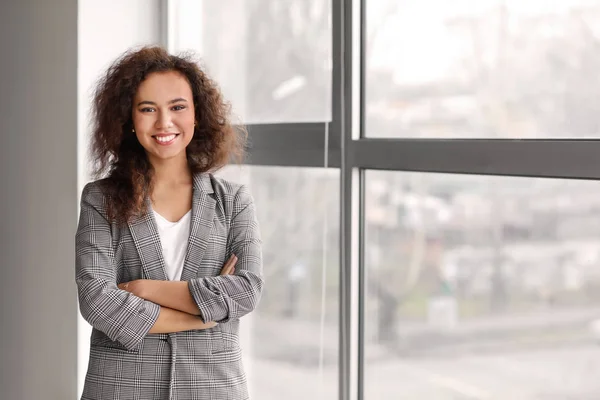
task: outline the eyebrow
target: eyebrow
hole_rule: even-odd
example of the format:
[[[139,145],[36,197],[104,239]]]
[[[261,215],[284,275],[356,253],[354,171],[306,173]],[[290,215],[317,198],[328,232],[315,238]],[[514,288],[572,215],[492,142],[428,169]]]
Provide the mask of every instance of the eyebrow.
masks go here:
[[[171,104],[179,102],[187,102],[187,100],[183,98],[176,98],[169,101],[168,104]],[[138,103],[138,106],[147,104],[148,105],[156,105],[156,103],[151,101],[142,101]]]

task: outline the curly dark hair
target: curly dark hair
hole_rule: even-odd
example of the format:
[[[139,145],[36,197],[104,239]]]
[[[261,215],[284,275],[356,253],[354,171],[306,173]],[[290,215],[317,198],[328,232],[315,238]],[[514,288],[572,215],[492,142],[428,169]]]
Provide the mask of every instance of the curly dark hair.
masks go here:
[[[110,220],[126,222],[132,217],[147,212],[145,199],[152,190],[153,169],[143,148],[132,131],[133,126],[132,113],[133,100],[138,88],[148,75],[155,72],[177,71],[187,78],[192,90],[197,124],[191,141],[186,150],[189,168],[192,173],[215,171],[227,164],[231,160],[243,161],[247,132],[241,125],[235,126],[230,122],[230,104],[224,101],[218,86],[202,70],[191,54],[171,55],[165,49],[155,46],[126,51],[110,67],[98,83],[93,100],[93,122],[91,146],[94,178],[106,177],[101,183],[107,199],[107,213]]]

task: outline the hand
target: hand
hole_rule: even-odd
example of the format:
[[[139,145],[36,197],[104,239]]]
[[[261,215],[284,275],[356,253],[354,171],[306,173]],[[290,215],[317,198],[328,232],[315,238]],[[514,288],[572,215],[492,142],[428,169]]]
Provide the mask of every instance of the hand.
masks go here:
[[[144,299],[147,295],[148,290],[150,285],[149,286],[150,280],[139,279],[131,281],[122,283],[117,285],[119,289],[124,290],[133,294]]]
[[[223,267],[220,273],[220,275],[233,275],[235,272],[235,266],[237,262],[238,258],[234,255],[232,255]]]
[[[217,323],[213,321],[208,321],[210,322],[205,323],[201,329],[209,329],[214,327],[218,325]]]

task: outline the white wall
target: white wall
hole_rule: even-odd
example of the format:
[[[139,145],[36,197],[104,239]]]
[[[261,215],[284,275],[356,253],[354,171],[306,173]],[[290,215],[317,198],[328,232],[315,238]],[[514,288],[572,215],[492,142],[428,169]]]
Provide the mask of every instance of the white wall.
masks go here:
[[[131,47],[152,44],[159,44],[161,36],[160,11],[160,0],[106,0],[102,1],[80,0],[79,5],[78,78],[78,114],[79,120],[78,135],[78,195],[90,179],[88,165],[89,119],[92,91],[97,80],[113,60]],[[88,365],[90,326],[78,315],[78,393],[82,392],[82,385]]]
[[[2,272],[0,283],[0,399],[74,399],[76,394],[76,366],[77,314],[74,278],[74,236],[77,219],[77,79],[77,0],[22,0],[0,2],[0,162],[0,267]]]

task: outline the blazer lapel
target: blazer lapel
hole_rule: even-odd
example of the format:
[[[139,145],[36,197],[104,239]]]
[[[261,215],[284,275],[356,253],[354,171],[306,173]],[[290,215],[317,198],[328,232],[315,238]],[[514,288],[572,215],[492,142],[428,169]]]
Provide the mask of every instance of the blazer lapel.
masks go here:
[[[165,262],[163,257],[162,248],[155,220],[150,207],[150,200],[146,199],[148,212],[144,215],[133,219],[128,224],[132,236],[140,259],[142,264],[143,276],[144,279],[158,280],[168,280],[165,270]]]
[[[215,211],[216,200],[214,198],[212,185],[209,174],[205,173],[194,174],[194,187],[193,192],[190,234],[188,242],[188,246],[181,278],[182,281],[188,281],[196,276],[208,244],[210,234],[212,230]]]

